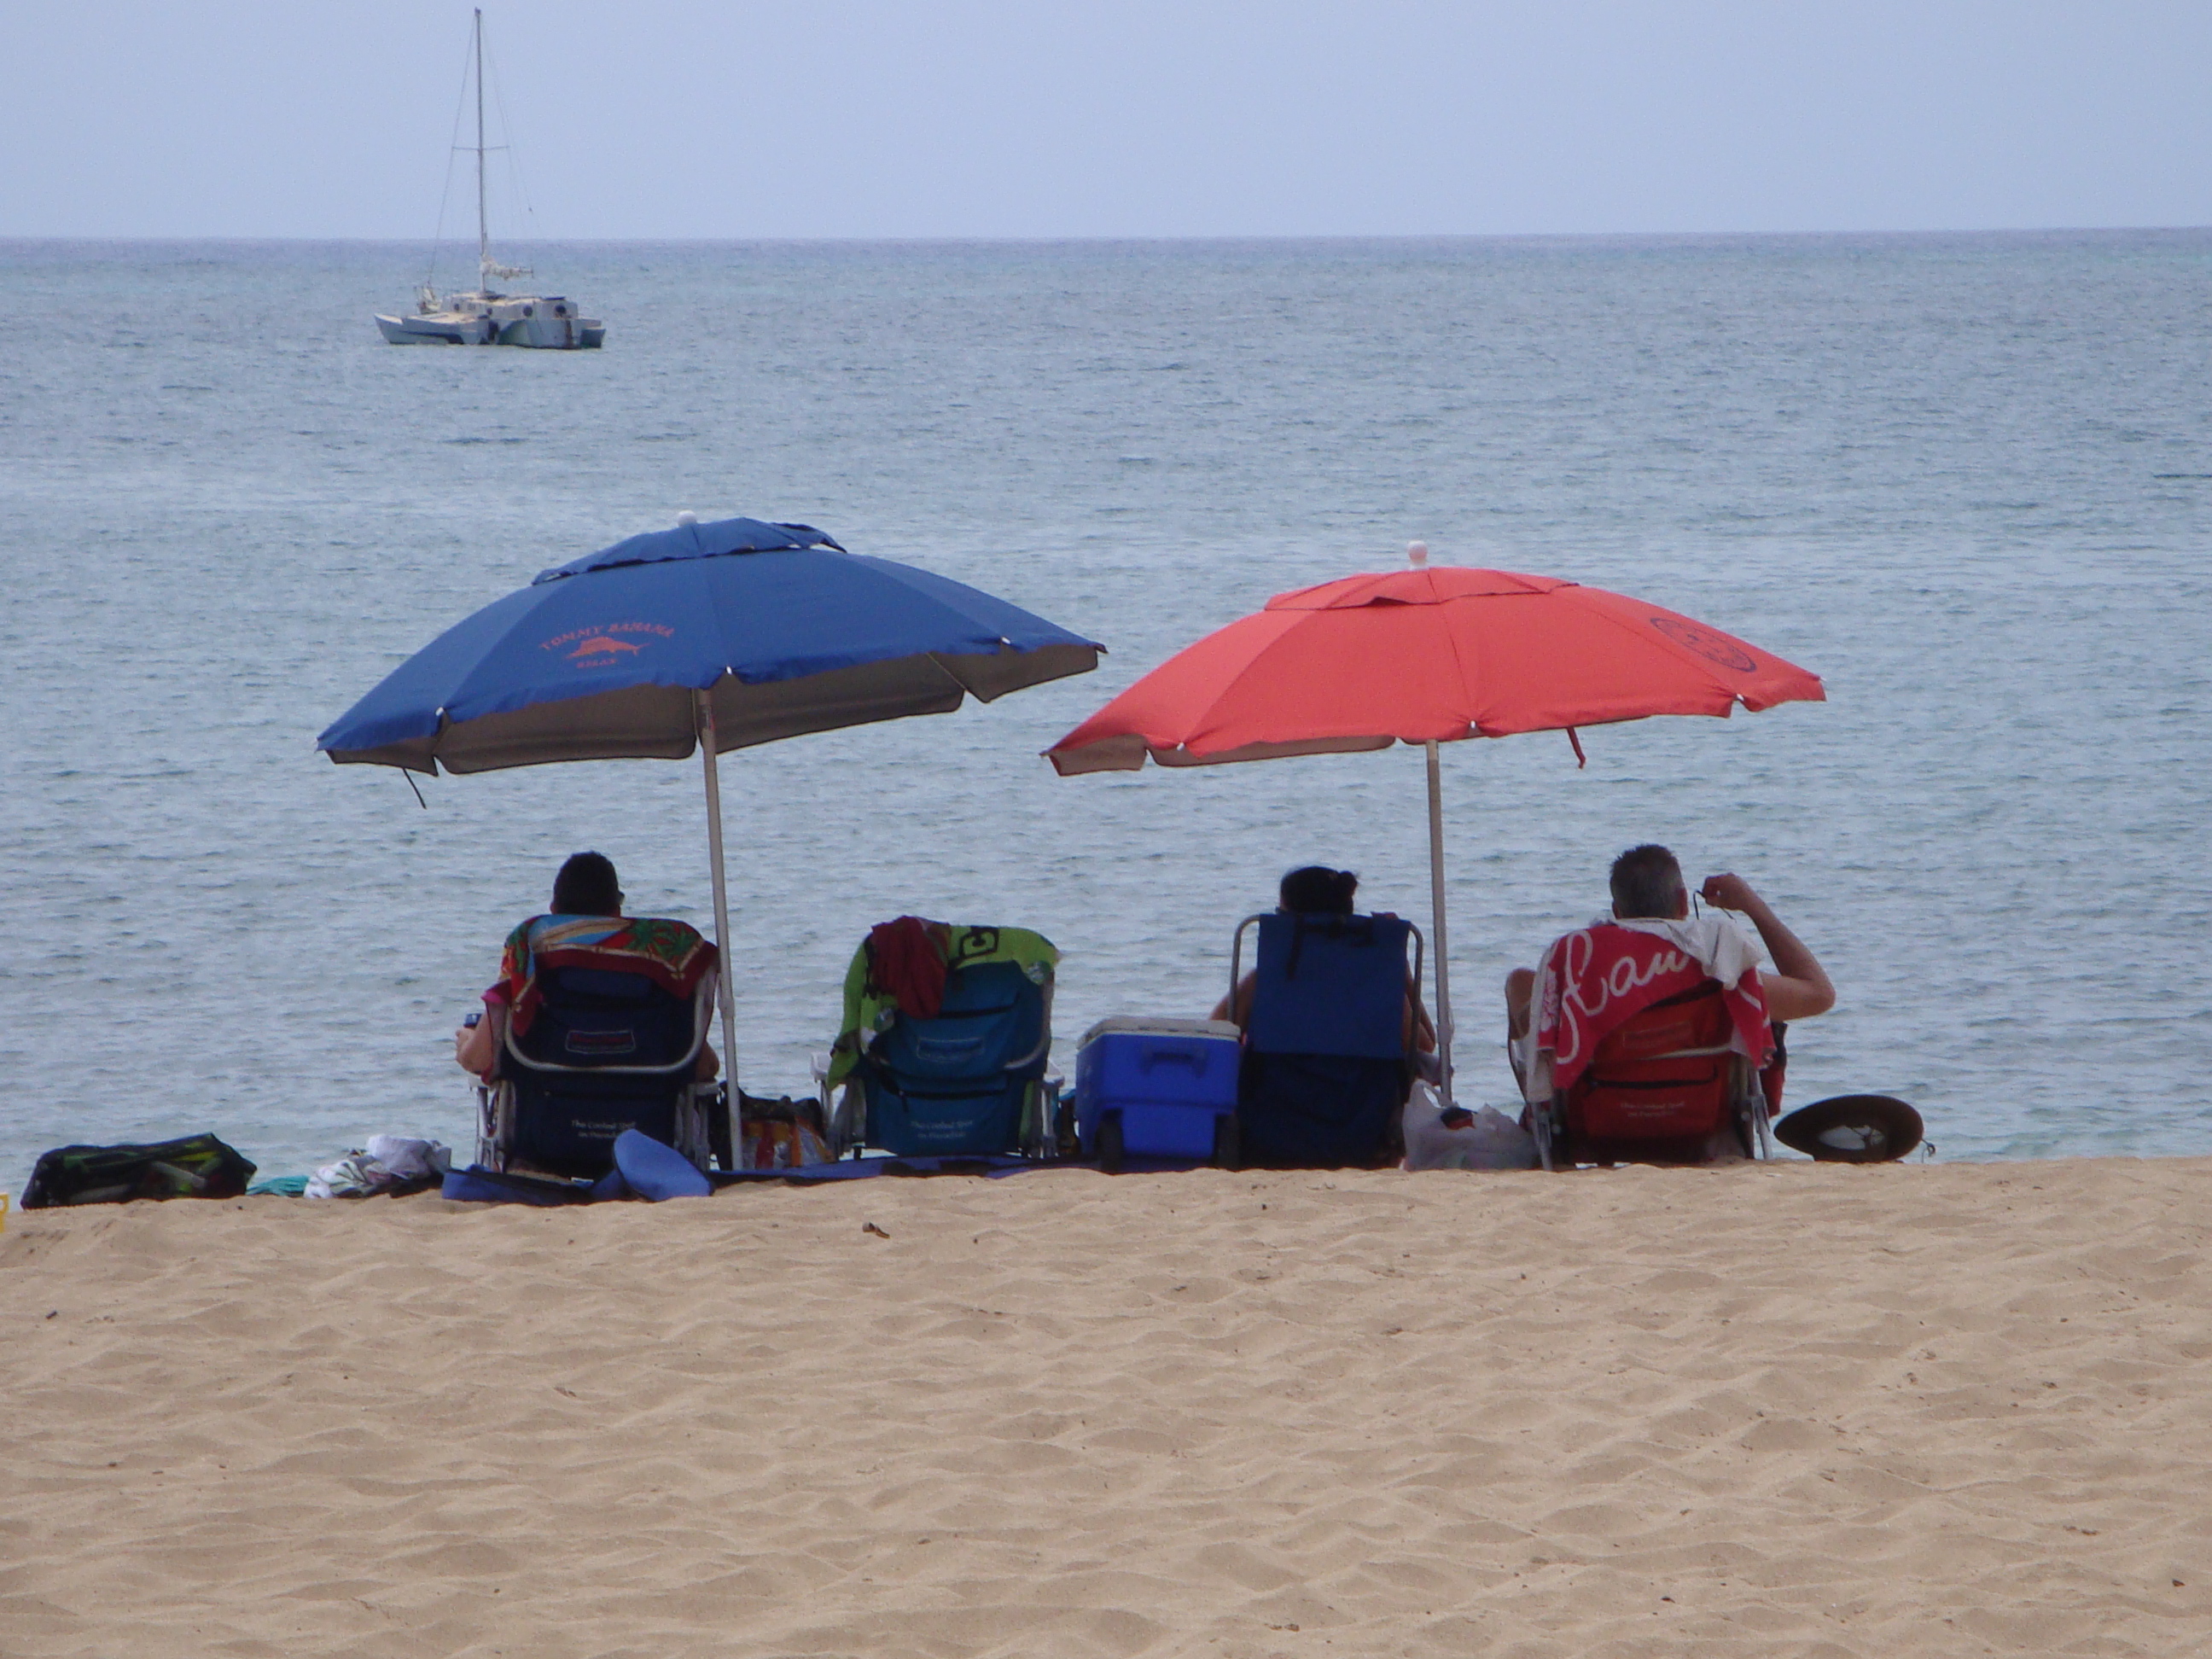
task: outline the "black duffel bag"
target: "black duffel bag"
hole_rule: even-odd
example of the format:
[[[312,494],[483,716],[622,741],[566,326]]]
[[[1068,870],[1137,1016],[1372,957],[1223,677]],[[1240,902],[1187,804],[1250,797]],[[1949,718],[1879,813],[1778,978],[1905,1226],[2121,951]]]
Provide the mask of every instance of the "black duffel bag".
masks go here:
[[[47,1152],[39,1158],[20,1202],[24,1209],[189,1197],[223,1199],[243,1196],[257,1167],[211,1132],[161,1143],[106,1146],[70,1146]]]

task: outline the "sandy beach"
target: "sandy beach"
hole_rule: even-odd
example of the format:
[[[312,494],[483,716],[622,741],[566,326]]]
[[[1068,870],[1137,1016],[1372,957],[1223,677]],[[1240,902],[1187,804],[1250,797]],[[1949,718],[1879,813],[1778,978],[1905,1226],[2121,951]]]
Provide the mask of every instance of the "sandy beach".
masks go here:
[[[1110,1179],[1087,1172],[744,1189],[700,1200],[550,1212],[404,1200],[154,1205],[12,1215],[0,1243],[0,1655],[1020,1655],[2194,1654],[2212,1642],[2212,1278],[2204,1262],[2212,1159],[1513,1176],[1219,1173]]]

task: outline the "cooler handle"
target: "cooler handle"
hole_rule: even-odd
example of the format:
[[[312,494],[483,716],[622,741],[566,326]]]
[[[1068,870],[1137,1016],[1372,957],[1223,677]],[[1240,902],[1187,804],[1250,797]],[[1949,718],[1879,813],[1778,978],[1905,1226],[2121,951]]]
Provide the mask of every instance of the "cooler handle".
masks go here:
[[[1187,1066],[1195,1073],[1202,1074],[1206,1069],[1207,1056],[1203,1048],[1197,1045],[1176,1045],[1147,1043],[1144,1047],[1139,1060],[1139,1070],[1149,1073],[1158,1063],[1170,1062]]]

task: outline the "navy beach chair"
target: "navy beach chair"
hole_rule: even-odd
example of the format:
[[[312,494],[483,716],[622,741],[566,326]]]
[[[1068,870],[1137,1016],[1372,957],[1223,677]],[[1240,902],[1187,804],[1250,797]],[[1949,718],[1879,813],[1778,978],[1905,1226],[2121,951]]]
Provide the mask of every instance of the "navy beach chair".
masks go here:
[[[1240,982],[1244,931],[1257,926],[1255,986],[1245,1030],[1237,1107],[1239,1153],[1248,1167],[1376,1167],[1401,1157],[1401,1118],[1413,1073],[1406,1030],[1409,997],[1419,996],[1425,944],[1417,927],[1395,915],[1277,913],[1252,916],[1239,925],[1232,942],[1231,993]]]
[[[711,1156],[731,1167],[727,1108],[721,1084],[695,1082],[694,1071],[710,1026],[716,991],[716,970],[709,969],[689,999],[678,997],[641,974],[570,966],[544,969],[538,981],[542,999],[527,1034],[507,1033],[491,1083],[479,1088],[479,1164],[498,1171],[520,1168],[595,1180],[613,1168],[612,1142],[631,1127],[675,1148],[703,1170]]]

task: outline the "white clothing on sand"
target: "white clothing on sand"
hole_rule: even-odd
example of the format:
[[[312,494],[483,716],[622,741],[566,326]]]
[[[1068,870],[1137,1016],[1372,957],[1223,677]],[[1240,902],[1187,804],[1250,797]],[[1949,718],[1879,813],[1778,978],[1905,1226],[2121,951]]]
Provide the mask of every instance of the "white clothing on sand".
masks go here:
[[[304,1195],[314,1199],[368,1196],[411,1181],[444,1174],[450,1167],[450,1151],[436,1140],[388,1135],[369,1137],[366,1149],[317,1170],[307,1182]]]

